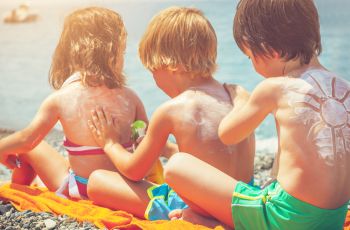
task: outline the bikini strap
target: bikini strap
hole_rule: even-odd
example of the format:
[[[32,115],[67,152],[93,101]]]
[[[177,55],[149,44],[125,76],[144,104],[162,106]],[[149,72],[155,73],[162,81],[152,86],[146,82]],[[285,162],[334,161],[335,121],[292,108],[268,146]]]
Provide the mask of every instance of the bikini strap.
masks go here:
[[[64,81],[61,87],[62,88],[68,85],[73,82],[81,80],[81,76],[80,72],[76,72],[73,74]]]

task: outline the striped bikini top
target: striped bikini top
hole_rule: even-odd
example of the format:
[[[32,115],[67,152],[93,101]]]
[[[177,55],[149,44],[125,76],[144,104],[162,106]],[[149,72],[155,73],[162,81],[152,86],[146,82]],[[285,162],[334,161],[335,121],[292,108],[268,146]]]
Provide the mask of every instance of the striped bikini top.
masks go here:
[[[105,154],[105,153],[101,147],[89,146],[82,146],[74,143],[67,139],[65,139],[63,143],[63,145],[67,151],[69,155],[94,155]]]
[[[96,155],[105,154],[104,150],[100,147],[90,146],[84,146],[76,144],[65,138],[64,142],[63,143],[64,148],[66,149],[69,155]],[[122,146],[129,151],[133,151],[133,145],[130,141],[130,143],[124,144]]]

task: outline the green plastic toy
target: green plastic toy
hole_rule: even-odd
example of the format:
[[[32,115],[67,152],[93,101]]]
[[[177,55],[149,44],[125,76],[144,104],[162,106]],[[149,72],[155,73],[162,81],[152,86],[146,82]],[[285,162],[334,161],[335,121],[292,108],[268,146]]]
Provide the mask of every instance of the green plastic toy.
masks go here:
[[[135,142],[139,139],[137,138],[144,136],[146,132],[147,125],[144,121],[140,120],[136,120],[131,126],[131,130],[132,134],[131,135],[132,140]]]

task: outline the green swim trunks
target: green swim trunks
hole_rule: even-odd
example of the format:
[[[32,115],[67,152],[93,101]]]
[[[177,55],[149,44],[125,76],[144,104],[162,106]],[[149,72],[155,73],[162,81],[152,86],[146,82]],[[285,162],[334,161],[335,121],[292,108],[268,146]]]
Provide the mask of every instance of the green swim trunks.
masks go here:
[[[340,208],[332,210],[319,208],[295,198],[287,193],[279,184],[277,181],[275,181],[263,189],[259,189],[241,182],[236,185],[232,200],[232,214],[236,230],[244,229],[275,230],[283,229],[284,230],[305,230],[316,229],[321,230],[326,229],[339,230],[343,229],[345,218],[347,211],[347,202]]]

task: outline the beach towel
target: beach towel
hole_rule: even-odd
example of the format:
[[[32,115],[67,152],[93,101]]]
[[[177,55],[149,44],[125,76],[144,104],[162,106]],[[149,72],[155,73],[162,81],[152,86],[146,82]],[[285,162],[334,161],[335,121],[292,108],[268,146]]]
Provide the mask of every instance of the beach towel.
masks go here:
[[[143,220],[135,217],[131,214],[123,211],[115,211],[95,205],[91,201],[85,200],[72,200],[63,198],[58,196],[53,192],[48,191],[47,189],[34,186],[26,186],[15,184],[6,184],[0,187],[0,200],[10,201],[18,211],[30,210],[37,212],[49,212],[58,215],[67,215],[75,219],[80,222],[85,221],[91,222],[101,229],[154,229],[158,230],[165,229],[204,230],[209,228],[199,225],[195,225],[182,220],[164,221],[153,221]],[[217,226],[215,230],[223,229],[223,226]]]
[[[344,230],[350,230],[350,210],[348,210],[346,218],[344,225]]]

